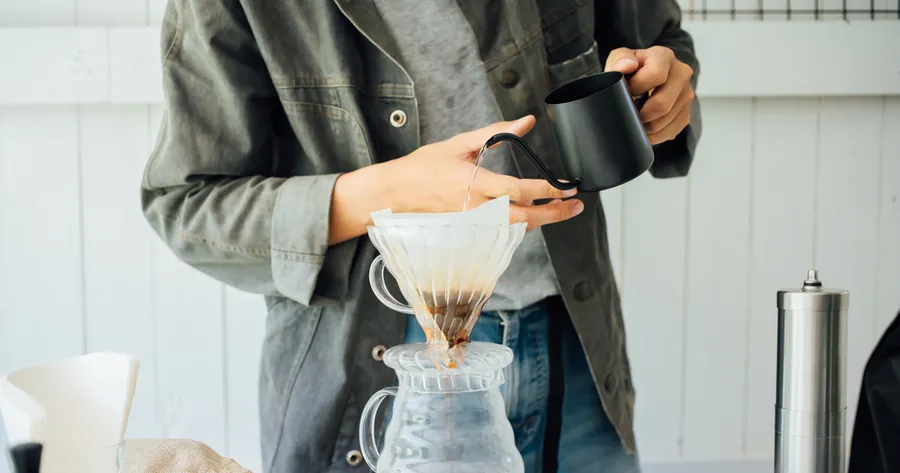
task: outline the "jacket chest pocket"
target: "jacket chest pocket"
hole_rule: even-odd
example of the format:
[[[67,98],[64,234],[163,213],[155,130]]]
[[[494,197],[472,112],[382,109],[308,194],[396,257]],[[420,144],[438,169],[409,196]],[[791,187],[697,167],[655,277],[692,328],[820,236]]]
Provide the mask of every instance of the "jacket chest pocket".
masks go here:
[[[537,4],[541,16],[542,34],[550,65],[558,64],[575,57],[587,50],[594,41],[595,25],[594,7],[595,0],[538,0]]]
[[[554,87],[589,75],[598,73],[603,71],[603,65],[598,54],[598,48],[596,42],[592,41],[587,49],[579,53],[573,57],[556,64],[550,64],[548,67],[549,76]]]
[[[366,132],[360,121],[348,110],[339,106],[299,101],[282,101],[283,107],[303,155],[303,160],[295,165],[295,172],[303,174],[319,174],[343,172],[349,172],[373,163]]]

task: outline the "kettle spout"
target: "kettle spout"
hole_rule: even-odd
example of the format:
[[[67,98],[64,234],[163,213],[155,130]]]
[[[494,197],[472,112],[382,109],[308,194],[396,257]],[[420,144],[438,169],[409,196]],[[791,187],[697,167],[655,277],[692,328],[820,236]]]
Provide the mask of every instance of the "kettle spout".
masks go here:
[[[521,148],[537,168],[541,175],[546,180],[555,188],[561,190],[568,190],[580,187],[580,181],[577,177],[571,180],[558,180],[543,162],[524,141],[519,136],[509,133],[498,133],[489,138],[485,144],[485,148],[490,148],[501,142],[506,141],[512,142]]]

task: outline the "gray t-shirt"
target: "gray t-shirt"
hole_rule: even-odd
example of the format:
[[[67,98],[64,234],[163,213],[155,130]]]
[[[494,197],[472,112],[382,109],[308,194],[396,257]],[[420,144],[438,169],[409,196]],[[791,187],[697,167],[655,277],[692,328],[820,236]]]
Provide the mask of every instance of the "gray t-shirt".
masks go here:
[[[474,32],[455,0],[375,0],[378,9],[395,39],[408,71],[414,82],[418,100],[422,145],[444,140],[457,134],[480,128],[503,119],[489,83]],[[519,248],[515,252],[509,267],[501,277],[492,296],[486,305],[485,310],[518,310],[560,292],[540,230],[527,233]],[[519,175],[507,144],[488,151],[483,164],[490,171],[511,175]]]

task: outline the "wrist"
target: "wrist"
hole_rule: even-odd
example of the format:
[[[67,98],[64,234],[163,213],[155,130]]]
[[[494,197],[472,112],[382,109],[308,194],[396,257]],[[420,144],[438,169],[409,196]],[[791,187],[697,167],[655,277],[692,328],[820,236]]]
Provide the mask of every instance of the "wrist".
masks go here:
[[[351,172],[342,174],[337,178],[332,195],[331,208],[329,218],[329,245],[333,245],[365,234],[367,226],[371,224],[370,213],[386,208],[395,208],[394,196],[396,195],[393,174],[389,168],[388,163],[380,163],[355,170]]]

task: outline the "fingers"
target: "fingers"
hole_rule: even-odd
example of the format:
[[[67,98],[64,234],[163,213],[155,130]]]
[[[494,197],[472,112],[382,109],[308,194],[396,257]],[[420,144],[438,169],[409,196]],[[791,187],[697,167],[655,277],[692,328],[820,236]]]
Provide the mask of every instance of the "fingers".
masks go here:
[[[636,50],[635,54],[640,66],[634,74],[628,81],[629,89],[634,96],[641,95],[667,82],[670,70],[675,59],[673,51],[667,47],[655,46],[648,49]]]
[[[689,86],[682,89],[680,94],[671,107],[664,115],[658,117],[655,106],[645,117],[642,108],[641,120],[645,125],[645,130],[648,135],[659,133],[661,131],[680,115],[683,109],[687,108],[690,115],[690,105],[694,97],[693,91]]]
[[[673,139],[690,123],[690,106],[684,106],[675,116],[673,120],[666,125],[659,131],[655,133],[648,133],[648,138],[652,145],[654,145]]]
[[[546,199],[563,199],[576,195],[578,189],[562,190],[556,189],[543,179],[522,179],[507,175],[485,172],[483,177],[479,171],[479,175],[476,179],[476,186],[482,194],[489,198],[495,198],[505,195],[509,195],[510,200],[516,202],[527,202]]]
[[[639,63],[634,50],[626,48],[619,48],[612,51],[607,58],[604,71],[617,71],[627,75],[636,71],[639,65]]]
[[[584,203],[577,199],[564,200],[554,200],[543,205],[531,206],[510,205],[510,218],[512,222],[526,222],[528,231],[542,226],[559,222],[575,217],[580,214],[584,209]]]
[[[693,100],[693,92],[690,82],[692,71],[688,65],[675,61],[672,66],[665,83],[655,89],[639,112],[642,123],[649,123],[659,119],[674,111],[680,100],[684,104]]]
[[[521,137],[528,133],[534,127],[536,120],[533,115],[528,115],[514,121],[497,122],[483,128],[460,134],[450,139],[456,144],[462,147],[465,151],[472,152],[477,152],[482,148],[489,138],[498,133],[511,133]]]

